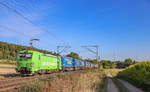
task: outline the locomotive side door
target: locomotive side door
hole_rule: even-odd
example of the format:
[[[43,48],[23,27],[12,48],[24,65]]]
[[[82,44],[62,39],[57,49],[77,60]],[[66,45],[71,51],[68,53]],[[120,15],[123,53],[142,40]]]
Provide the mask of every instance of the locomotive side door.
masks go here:
[[[38,60],[38,70],[40,70],[41,59],[41,55],[39,55]]]
[[[60,72],[60,59],[58,55],[57,58],[57,68]]]

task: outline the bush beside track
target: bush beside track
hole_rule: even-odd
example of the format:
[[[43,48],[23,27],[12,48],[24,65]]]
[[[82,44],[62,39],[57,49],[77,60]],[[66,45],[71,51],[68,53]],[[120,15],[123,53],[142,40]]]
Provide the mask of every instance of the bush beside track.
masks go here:
[[[19,89],[16,89],[12,92],[103,92],[102,90],[104,87],[103,78],[104,80],[105,76],[104,70],[98,69],[93,69],[95,70],[77,71],[69,72],[59,73],[52,75],[46,78],[41,79],[34,82],[25,84],[20,87]]]
[[[117,77],[125,80],[131,83],[140,88],[141,88],[147,92],[150,92],[150,62],[141,62],[143,63],[139,63],[134,65],[119,73]]]

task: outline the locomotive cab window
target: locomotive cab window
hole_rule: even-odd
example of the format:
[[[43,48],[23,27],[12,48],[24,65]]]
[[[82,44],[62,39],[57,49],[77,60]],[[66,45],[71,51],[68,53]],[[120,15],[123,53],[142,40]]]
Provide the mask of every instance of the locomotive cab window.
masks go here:
[[[32,57],[32,53],[20,53],[18,56],[19,59],[31,59]]]

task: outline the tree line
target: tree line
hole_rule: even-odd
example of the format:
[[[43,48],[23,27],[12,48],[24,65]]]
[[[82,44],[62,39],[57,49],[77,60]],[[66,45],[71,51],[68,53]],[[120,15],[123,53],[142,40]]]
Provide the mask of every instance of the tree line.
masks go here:
[[[134,64],[138,62],[134,61],[130,58],[127,58],[129,59],[125,59],[124,61],[115,61],[105,60],[101,60],[99,63],[99,65],[106,69],[116,68],[120,68],[118,69],[129,67],[129,66]]]
[[[12,44],[5,42],[1,42],[0,40],[0,60],[16,61],[17,55],[20,50],[32,50],[37,51],[48,54],[58,55],[57,53],[48,51],[35,48],[34,47],[24,46],[13,44]],[[98,61],[95,59],[82,59],[79,55],[78,53],[72,52],[69,54],[65,56],[70,57],[72,58],[81,60],[90,62],[96,64],[97,64],[101,67],[106,68],[104,69],[115,68],[125,68],[131,65],[137,63],[131,59],[130,58],[125,60],[124,62],[122,61],[117,61],[113,62],[115,61],[105,60]]]
[[[0,40],[0,58],[1,60],[5,60],[16,61],[17,55],[20,50],[30,50],[39,51],[43,53],[54,54],[52,55],[57,55],[54,51],[53,53],[48,51],[39,49],[32,47],[24,46],[13,44],[12,44],[5,42],[1,42]]]
[[[92,63],[100,65],[98,66],[101,67],[105,69],[119,68],[122,69],[120,68],[125,68],[130,66],[131,65],[135,64],[137,62],[135,61],[134,61],[130,58],[126,59],[123,61],[116,61],[104,60],[98,61],[95,59],[83,59],[77,54],[79,53],[72,52],[69,54],[65,56],[73,58],[76,59],[78,59],[83,61],[87,61]]]

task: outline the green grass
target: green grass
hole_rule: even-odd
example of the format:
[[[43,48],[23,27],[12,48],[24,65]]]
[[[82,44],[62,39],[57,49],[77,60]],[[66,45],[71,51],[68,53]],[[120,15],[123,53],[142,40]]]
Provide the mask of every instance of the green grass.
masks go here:
[[[115,78],[112,78],[113,81],[117,88],[118,88],[119,92],[129,92],[129,91],[120,81]]]
[[[119,73],[117,77],[121,79],[125,80],[129,82],[137,87],[142,88],[144,91],[149,92],[150,92],[150,87],[149,89],[150,85],[150,61],[146,62],[141,62],[131,66],[123,71]]]
[[[107,78],[103,78],[102,82],[100,84],[98,92],[107,92]]]

